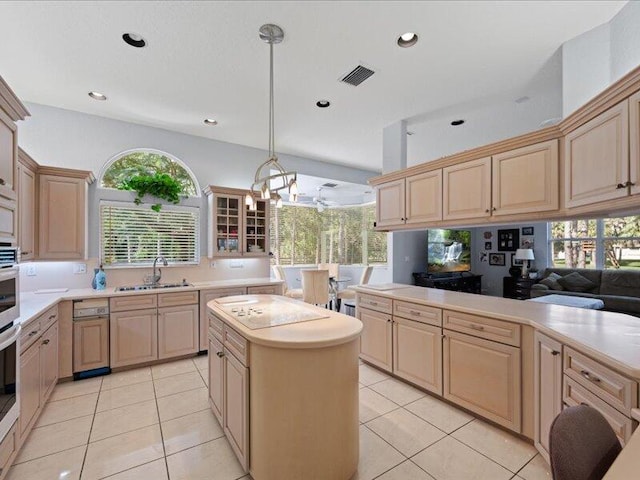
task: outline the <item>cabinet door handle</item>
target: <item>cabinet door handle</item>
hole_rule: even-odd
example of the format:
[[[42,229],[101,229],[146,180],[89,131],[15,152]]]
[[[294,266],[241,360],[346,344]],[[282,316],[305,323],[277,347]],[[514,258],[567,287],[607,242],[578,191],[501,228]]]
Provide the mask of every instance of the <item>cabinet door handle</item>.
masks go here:
[[[552,350],[551,353],[552,355],[556,356],[561,353],[558,351]]]
[[[627,187],[635,186],[635,183],[630,181],[627,181],[625,185]]]
[[[602,381],[597,377],[592,375],[589,371],[583,370],[580,371],[581,375],[586,378],[586,379],[595,383],[599,383]]]
[[[30,251],[24,251],[23,250],[22,255],[27,255],[31,253]],[[1,468],[0,470],[1,472]]]
[[[494,207],[493,206],[492,211],[496,211],[497,209],[498,208]]]
[[[0,178],[0,185],[5,185],[6,183],[4,179],[2,178]]]
[[[29,337],[31,337],[37,334],[39,332],[37,331],[33,331],[29,333],[28,336]]]
[[[489,213],[490,211],[491,210],[487,209],[486,208],[485,213]]]
[[[216,352],[216,355],[220,358],[224,357],[225,353],[224,355],[224,352]]]
[[[50,339],[46,339],[41,343],[44,345],[46,345],[50,343]]]
[[[371,304],[369,305],[376,306],[378,305],[378,302],[372,301],[368,302]]]
[[[50,320],[56,318],[56,315],[54,314],[51,315],[47,318]]]
[[[625,185],[621,183],[619,183],[618,185],[617,183],[616,189],[621,189],[625,188]]]
[[[421,312],[417,311],[410,310],[410,312],[408,312],[412,315],[419,316],[421,315]]]
[[[387,319],[387,321],[388,323],[392,321],[391,319]]]
[[[580,405],[583,405],[589,407],[590,405],[586,402],[581,402]]]
[[[470,323],[470,328],[479,331],[483,331],[484,329],[484,327],[479,325],[471,324]]]

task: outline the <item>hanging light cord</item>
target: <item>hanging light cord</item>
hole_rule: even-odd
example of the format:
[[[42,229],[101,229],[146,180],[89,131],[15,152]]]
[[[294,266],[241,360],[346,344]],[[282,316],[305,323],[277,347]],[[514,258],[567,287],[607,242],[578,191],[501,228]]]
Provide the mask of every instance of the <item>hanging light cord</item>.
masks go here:
[[[274,85],[273,50],[273,43],[270,43],[270,90],[269,97],[270,95],[269,112],[269,158],[275,156],[275,146],[274,119],[275,121],[274,112],[274,90],[273,83]]]

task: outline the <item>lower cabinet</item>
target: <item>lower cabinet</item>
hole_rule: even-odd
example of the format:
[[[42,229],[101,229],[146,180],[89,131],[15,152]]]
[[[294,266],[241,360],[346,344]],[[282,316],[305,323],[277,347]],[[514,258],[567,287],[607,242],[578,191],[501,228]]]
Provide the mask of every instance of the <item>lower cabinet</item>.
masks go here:
[[[363,328],[360,340],[360,357],[368,362],[388,371],[392,371],[393,367],[392,342],[392,319],[390,314],[383,313],[365,308],[358,308],[358,318],[363,324]]]
[[[244,469],[248,471],[249,461],[249,406],[248,402],[249,392],[249,370],[225,348],[223,360],[224,370],[224,391],[223,428],[229,442]]]
[[[228,296],[244,295],[248,292],[246,287],[237,287],[233,288],[229,288],[201,290],[200,295],[200,338],[199,342],[201,351],[206,351],[208,348],[208,333],[209,323],[207,315],[207,303],[217,298]]]
[[[544,458],[549,462],[549,435],[551,424],[562,408],[562,344],[536,331],[534,338],[534,442],[537,449]]]
[[[58,376],[58,326],[57,320],[20,355],[20,414],[18,422],[18,436],[20,445],[37,419],[43,406],[46,402],[57,382]]]
[[[393,321],[393,372],[398,376],[437,394],[442,394],[442,328],[394,316]]]
[[[157,309],[151,309],[137,310],[129,312],[121,312],[111,313],[110,320],[110,341],[111,367],[114,368],[151,361],[158,359],[158,332]]]
[[[224,377],[223,347],[220,341],[210,334],[208,347],[209,353],[208,357],[209,375],[209,397],[212,410],[218,421],[221,426],[223,425],[223,399]]]
[[[76,321],[73,324],[73,372],[81,372],[111,365],[110,364],[109,357],[109,317],[88,320]]]
[[[8,471],[11,466],[10,462],[14,456],[18,447],[17,431],[17,423],[14,424],[0,443],[0,479],[5,478]]]
[[[158,308],[158,358],[162,359],[168,358],[199,352],[199,308],[197,304],[193,305]]]
[[[443,370],[444,375],[443,396],[447,399],[482,416],[514,431],[520,432],[521,424],[521,368],[520,349],[515,347],[449,330],[444,330]]]

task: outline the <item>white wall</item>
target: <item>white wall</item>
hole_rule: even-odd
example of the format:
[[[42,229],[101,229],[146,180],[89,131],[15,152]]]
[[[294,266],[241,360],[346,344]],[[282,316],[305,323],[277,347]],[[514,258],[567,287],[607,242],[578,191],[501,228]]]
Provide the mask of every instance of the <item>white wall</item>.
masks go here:
[[[640,2],[636,1],[631,1],[610,21],[611,29],[611,82],[614,82],[639,65],[640,65]]]
[[[412,231],[394,232],[387,237],[390,244],[391,256],[388,260],[393,266],[392,277],[393,282],[405,284],[413,284],[412,272],[426,272],[427,260],[427,230],[420,230],[418,231]]]

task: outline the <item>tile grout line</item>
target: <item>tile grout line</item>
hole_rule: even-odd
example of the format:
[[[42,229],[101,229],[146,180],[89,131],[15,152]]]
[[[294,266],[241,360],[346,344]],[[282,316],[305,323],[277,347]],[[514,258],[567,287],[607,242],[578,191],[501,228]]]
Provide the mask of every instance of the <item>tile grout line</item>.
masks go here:
[[[163,454],[163,458],[168,479],[170,480],[170,477],[166,449],[165,445],[163,432],[162,421],[159,410],[158,399],[156,389],[155,382],[151,382],[153,383],[154,396],[156,407],[156,412],[158,416],[160,434]]]
[[[103,379],[101,379],[100,388],[94,409],[94,412],[91,423],[87,438],[87,443],[85,449],[85,451],[80,469],[80,473],[79,477],[81,480],[84,469],[87,457],[90,440],[98,404],[100,398],[100,394],[102,390]]]

